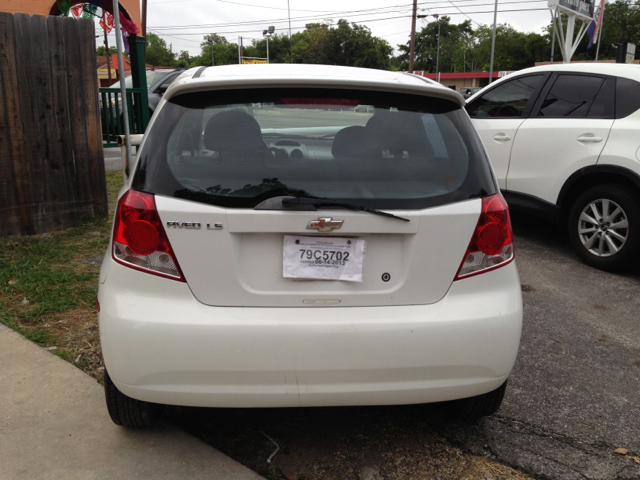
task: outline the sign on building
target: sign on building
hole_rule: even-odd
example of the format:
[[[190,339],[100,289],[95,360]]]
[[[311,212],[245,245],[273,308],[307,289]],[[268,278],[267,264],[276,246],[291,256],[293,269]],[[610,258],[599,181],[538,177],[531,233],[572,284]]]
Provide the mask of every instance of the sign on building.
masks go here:
[[[99,68],[97,71],[99,80],[100,79],[109,79],[109,78],[113,79],[117,79],[117,74],[116,76],[117,71],[113,68],[111,70],[111,77],[109,77],[109,73],[108,68]]]
[[[242,64],[266,64],[268,63],[266,59],[260,59],[246,58],[242,58],[241,60]]]

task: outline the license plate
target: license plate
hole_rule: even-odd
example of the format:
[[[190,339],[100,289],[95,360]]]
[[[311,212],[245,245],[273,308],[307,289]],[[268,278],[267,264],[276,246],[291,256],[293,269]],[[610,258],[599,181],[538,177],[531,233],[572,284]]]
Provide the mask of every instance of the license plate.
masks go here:
[[[356,282],[362,282],[362,275],[365,244],[365,239],[330,237],[293,236],[285,235],[283,251],[283,277],[290,278],[349,281]]]

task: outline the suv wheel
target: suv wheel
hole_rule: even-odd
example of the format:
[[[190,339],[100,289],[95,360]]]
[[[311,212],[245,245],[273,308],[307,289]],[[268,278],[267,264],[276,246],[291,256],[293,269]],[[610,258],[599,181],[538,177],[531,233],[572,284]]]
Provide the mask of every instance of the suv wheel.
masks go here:
[[[126,427],[143,427],[150,426],[156,421],[159,416],[161,408],[160,405],[134,399],[127,396],[120,392],[110,378],[106,370],[105,371],[104,378],[106,403],[110,417],[115,424]]]
[[[573,204],[568,219],[568,234],[573,247],[580,258],[588,265],[607,271],[619,271],[632,268],[638,265],[640,258],[640,200],[632,189],[625,186],[611,184],[593,187],[585,191]]]
[[[507,380],[502,385],[495,390],[481,395],[449,402],[449,411],[451,415],[465,422],[475,422],[483,417],[492,415],[499,409],[503,400],[507,385]]]

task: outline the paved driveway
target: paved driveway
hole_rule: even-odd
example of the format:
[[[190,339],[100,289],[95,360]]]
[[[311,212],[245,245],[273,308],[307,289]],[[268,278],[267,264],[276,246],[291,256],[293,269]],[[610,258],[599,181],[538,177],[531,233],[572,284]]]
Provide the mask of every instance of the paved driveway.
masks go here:
[[[619,275],[600,271],[581,264],[565,240],[553,226],[526,216],[513,216],[517,260],[523,286],[524,308],[524,327],[520,353],[503,406],[496,416],[471,429],[442,425],[437,429],[445,437],[477,454],[492,454],[497,460],[541,478],[562,479],[640,479],[640,463],[629,457],[640,456],[640,271]],[[617,448],[629,449],[627,456],[611,453]]]
[[[388,478],[455,478],[460,478],[465,460],[450,451],[439,451],[436,432],[451,443],[477,455],[486,456],[542,479],[639,479],[640,472],[640,442],[640,271],[622,275],[603,272],[581,264],[556,227],[526,216],[513,216],[517,260],[524,292],[524,328],[520,352],[502,408],[496,415],[475,425],[461,425],[443,418],[438,406],[344,408],[224,410],[208,409],[173,409],[173,419],[218,449],[253,469],[266,473],[266,459],[275,448],[260,432],[266,432],[284,448],[275,459],[279,466],[296,465],[299,473],[314,473],[319,478],[354,478],[359,467],[369,464],[379,465]],[[409,474],[392,462],[394,455],[405,458]],[[450,472],[442,467],[447,461],[457,465]],[[619,448],[628,449],[627,455],[612,453]]]

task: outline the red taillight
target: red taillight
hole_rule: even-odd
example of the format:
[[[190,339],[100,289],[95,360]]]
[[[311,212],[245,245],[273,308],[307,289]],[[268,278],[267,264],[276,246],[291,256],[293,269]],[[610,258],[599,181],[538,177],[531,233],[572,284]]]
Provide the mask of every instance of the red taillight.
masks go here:
[[[130,190],[123,195],[118,203],[114,223],[114,230],[112,252],[114,260],[128,267],[180,281],[184,281],[184,278],[163,227],[156,209],[154,195],[146,193]]]
[[[508,207],[500,193],[482,199],[482,211],[475,230],[457,275],[456,280],[493,270],[507,264],[513,260],[514,256],[513,238]]]

